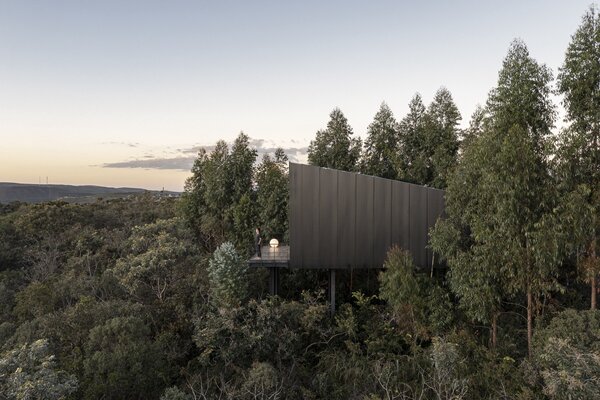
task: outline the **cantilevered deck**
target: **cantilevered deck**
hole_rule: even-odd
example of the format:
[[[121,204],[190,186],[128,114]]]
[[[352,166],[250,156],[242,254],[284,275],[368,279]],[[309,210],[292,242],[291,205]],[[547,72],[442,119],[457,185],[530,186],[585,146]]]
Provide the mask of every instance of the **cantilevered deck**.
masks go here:
[[[274,268],[278,267],[285,268],[289,267],[290,251],[290,246],[280,246],[275,248],[268,246],[263,246],[261,250],[261,257],[253,256],[248,262],[250,267],[265,267]]]

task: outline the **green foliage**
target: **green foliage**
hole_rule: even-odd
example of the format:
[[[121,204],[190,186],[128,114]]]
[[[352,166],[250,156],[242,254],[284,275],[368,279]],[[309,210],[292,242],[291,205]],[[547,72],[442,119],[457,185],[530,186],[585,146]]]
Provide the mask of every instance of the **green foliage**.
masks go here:
[[[18,293],[15,298],[16,305],[15,303],[14,313],[18,316],[20,320],[25,320],[44,315],[53,311],[58,307],[57,298],[50,285],[46,283],[37,282],[33,282]]]
[[[126,246],[131,252],[118,260],[113,273],[130,294],[142,302],[147,302],[150,297],[160,302],[164,301],[172,289],[173,281],[178,278],[175,270],[184,258],[189,247],[185,245],[185,234],[182,233],[177,219],[159,220],[153,223],[134,228]]]
[[[379,274],[380,286],[380,297],[388,302],[392,308],[399,311],[406,306],[414,307],[419,305],[420,296],[419,289],[419,284],[416,275],[415,267],[411,256],[409,252],[398,247],[394,247],[388,253],[384,266],[385,270]]]
[[[463,154],[470,145],[476,139],[482,134],[487,117],[485,108],[478,104],[470,119],[468,128],[462,132],[462,139],[460,143],[460,150]]]
[[[536,347],[542,348],[548,340],[552,337],[567,341],[582,350],[589,350],[600,351],[600,311],[593,310],[580,311],[569,309],[559,313],[552,318],[549,323],[535,334],[534,341]]]
[[[237,253],[231,242],[224,243],[215,250],[209,263],[208,274],[211,283],[210,288],[215,298],[219,304],[233,306],[237,305],[246,298],[248,292],[247,283],[247,262],[245,258]]]
[[[57,400],[64,399],[75,391],[78,383],[75,377],[57,368],[55,357],[51,354],[48,341],[41,339],[27,345],[25,345],[5,353],[0,357],[0,398],[20,400]]]
[[[465,376],[466,361],[460,354],[457,344],[447,342],[438,338],[434,338],[430,356],[432,367],[427,380],[432,382],[428,385],[436,398],[455,399],[460,399],[467,398],[467,394],[469,390],[469,381]]]
[[[399,136],[400,148],[398,164],[399,178],[402,180],[419,184],[426,184],[430,179],[428,168],[427,154],[424,150],[427,142],[426,138],[426,109],[421,96],[418,92],[411,100],[409,104],[409,112],[401,121],[399,125]]]
[[[588,143],[593,145],[589,151],[594,152],[598,151],[600,120],[600,17],[595,6],[591,6],[584,15],[580,26],[572,37],[567,49],[564,63],[560,69],[558,77],[558,90],[565,95],[564,103],[567,111],[567,119],[573,123],[575,131],[588,135]],[[584,171],[597,175],[599,171],[587,169],[593,165],[582,165]],[[598,162],[598,158],[593,158],[588,161]]]
[[[595,6],[591,6],[584,16],[567,49],[564,63],[558,76],[558,88],[560,93],[564,95],[564,103],[566,111],[566,119],[571,125],[564,129],[559,140],[558,163],[557,172],[560,176],[564,192],[565,202],[581,193],[581,185],[590,190],[578,205],[582,207],[569,209],[572,219],[585,219],[585,224],[573,224],[569,227],[577,235],[569,241],[574,244],[572,251],[576,258],[579,269],[584,280],[591,285],[591,307],[596,308],[597,282],[600,269],[600,110],[600,18]]]
[[[233,224],[234,228],[232,236],[234,243],[237,243],[242,255],[248,255],[252,254],[254,249],[250,245],[253,241],[254,231],[257,225],[256,222],[256,216],[257,212],[256,205],[251,199],[250,194],[244,194],[237,205],[232,209],[233,217]]]
[[[503,296],[528,293],[529,323],[532,317],[533,297],[557,288],[555,279],[560,258],[559,245],[561,234],[554,210],[557,198],[548,167],[548,136],[554,120],[555,112],[549,97],[551,75],[548,69],[531,58],[525,45],[518,40],[511,44],[498,79],[498,86],[491,91],[487,106],[488,120],[483,124],[484,130],[471,140],[455,173],[450,180],[446,198],[449,218],[447,222],[439,223],[431,234],[433,248],[446,259],[450,267],[450,285],[470,317],[483,322],[492,321],[500,310]]]
[[[209,156],[204,149],[200,150],[192,168],[192,176],[186,180],[185,189],[180,208],[187,223],[196,233],[206,250],[213,251],[217,245],[226,240],[234,241],[237,246],[242,249],[249,249],[251,242],[247,241],[251,234],[234,229],[238,227],[245,227],[254,225],[255,220],[254,205],[254,195],[252,187],[254,172],[254,165],[257,155],[256,150],[250,148],[249,137],[241,132],[232,145],[230,150],[225,141],[219,141]]]
[[[535,337],[536,353],[536,363],[543,381],[543,391],[550,399],[566,399],[577,398],[594,399],[599,398],[600,388],[600,312],[595,310],[586,311],[566,310],[556,315],[547,326],[537,332]]]
[[[449,91],[445,88],[440,88],[436,93],[432,102],[426,109],[421,97],[417,92],[409,104],[409,113],[400,123],[399,127],[400,147],[398,163],[399,177],[403,180],[419,184],[441,188],[446,188],[448,176],[456,164],[459,145],[459,131],[458,127],[461,117]]]
[[[312,373],[309,366],[326,345],[330,334],[327,305],[306,294],[302,302],[285,301],[275,298],[260,301],[251,300],[242,307],[234,307],[214,310],[196,319],[194,340],[199,350],[198,365],[192,375],[193,388],[210,398],[222,396],[229,398],[250,398],[254,395],[267,396],[279,393],[280,398],[300,399],[301,385],[309,386]]]
[[[242,385],[241,391],[243,399],[272,399],[279,398],[283,391],[283,384],[277,370],[268,362],[254,362],[247,372],[246,379]]]
[[[158,343],[152,341],[150,328],[147,323],[140,318],[133,316],[113,318],[91,329],[85,347],[86,356],[84,364],[85,397],[90,399],[99,398],[105,398],[109,399],[142,397],[147,398],[154,397],[164,384],[161,379],[165,364]]]
[[[246,257],[256,225],[262,228],[264,236],[287,240],[288,162],[281,148],[255,165],[256,153],[243,133],[229,146],[221,140],[210,153],[201,149],[181,200],[145,195],[81,205],[62,203],[0,205],[0,399],[181,399],[204,398],[239,399],[539,399],[598,398],[600,366],[600,319],[597,311],[568,310],[584,303],[578,276],[594,288],[600,270],[598,244],[600,198],[599,101],[599,16],[592,6],[573,37],[559,75],[558,90],[564,95],[568,126],[554,140],[550,139],[556,114],[549,96],[552,77],[549,69],[532,58],[523,42],[513,41],[485,107],[477,109],[464,133],[458,127],[461,117],[448,90],[441,88],[427,108],[418,94],[411,100],[409,112],[398,125],[389,107],[383,103],[368,129],[364,152],[342,112],[334,109],[326,129],[318,132],[308,151],[311,164],[395,178],[446,189],[446,216],[430,231],[430,247],[449,270],[417,271],[408,252],[395,247],[389,253],[378,282],[370,282],[374,271],[339,273],[338,310],[333,319],[321,291],[299,294],[303,287],[325,287],[324,271],[282,271],[283,297],[264,297],[265,271],[248,270]],[[525,311],[530,335],[535,317],[536,326],[531,357],[525,358]],[[502,343],[489,349],[488,327],[491,323]]]
[[[0,272],[9,269],[15,269],[18,267],[19,255],[19,251],[22,244],[22,239],[14,224],[11,220],[11,217],[4,217],[0,216]]]
[[[160,400],[192,400],[193,398],[192,396],[187,394],[180,389],[176,387],[171,387],[167,389],[166,389],[164,393],[161,395]]]
[[[382,103],[374,118],[373,122],[369,125],[367,133],[368,136],[364,144],[364,151],[361,162],[361,172],[365,174],[391,179],[395,179],[398,175],[396,168],[396,161],[398,149],[398,125],[389,106],[385,103]]]
[[[510,46],[499,73],[497,86],[490,92],[486,107],[492,118],[493,125],[497,131],[506,133],[516,125],[527,132],[536,152],[544,145],[543,141],[553,127],[556,116],[556,110],[550,98],[551,91],[552,72],[547,66],[540,64],[531,57],[525,43],[519,40],[514,40]]]
[[[440,88],[436,93],[432,102],[427,109],[426,136],[427,148],[426,153],[429,160],[428,166],[430,179],[426,184],[438,188],[445,188],[447,185],[448,177],[456,165],[459,146],[459,123],[462,118],[458,109],[454,102],[450,92],[445,88]]]
[[[308,150],[308,160],[310,164],[318,166],[348,171],[355,171],[358,167],[358,163],[362,146],[360,138],[356,138],[352,137],[353,131],[344,115],[340,109],[336,108],[331,112],[329,121],[325,130],[321,130],[317,132],[316,137],[310,144]]]
[[[542,369],[541,374],[544,381],[544,392],[550,399],[562,399],[566,400],[575,398],[590,399],[600,399],[600,352],[582,352],[565,340],[554,338],[550,338],[539,354],[539,362]]]
[[[288,159],[281,148],[276,150],[273,158],[266,154],[258,167],[256,175],[258,219],[260,221],[261,233],[265,239],[276,238],[282,242],[287,242],[288,228],[288,199],[289,195],[287,163]]]
[[[441,334],[446,331],[453,321],[453,306],[448,292],[432,280],[426,278],[422,274],[418,275],[410,253],[398,247],[394,247],[388,252],[384,266],[384,271],[379,274],[380,290],[379,298],[385,300],[391,309],[395,319],[410,324],[406,327],[415,338],[427,339],[431,335]]]

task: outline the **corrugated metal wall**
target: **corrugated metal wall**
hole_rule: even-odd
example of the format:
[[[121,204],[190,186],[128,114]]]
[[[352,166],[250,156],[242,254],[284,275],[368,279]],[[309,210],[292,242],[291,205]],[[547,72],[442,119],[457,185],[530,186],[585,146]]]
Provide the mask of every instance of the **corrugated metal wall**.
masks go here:
[[[336,269],[359,268],[381,268],[388,249],[395,243],[411,251],[416,265],[420,267],[431,267],[433,255],[427,248],[428,230],[444,212],[444,191],[403,182],[307,165],[290,163],[290,201],[289,205],[290,241],[290,268],[332,268]]]

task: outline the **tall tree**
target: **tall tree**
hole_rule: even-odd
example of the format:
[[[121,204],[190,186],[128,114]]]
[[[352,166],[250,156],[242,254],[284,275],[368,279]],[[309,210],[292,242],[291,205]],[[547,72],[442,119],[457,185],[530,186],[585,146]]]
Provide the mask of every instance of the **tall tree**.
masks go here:
[[[386,103],[382,103],[379,110],[376,114],[373,121],[368,128],[368,136],[364,143],[365,147],[361,165],[361,172],[365,174],[377,176],[390,179],[395,179],[397,175],[395,159],[397,158],[398,146],[398,125],[391,110]]]
[[[495,194],[493,212],[490,219],[492,223],[488,238],[503,244],[503,251],[498,254],[504,274],[507,278],[507,290],[511,293],[525,293],[527,305],[527,337],[530,356],[532,348],[534,302],[536,297],[552,287],[553,268],[556,264],[554,248],[547,243],[554,238],[555,232],[548,221],[555,199],[553,188],[548,172],[548,139],[556,117],[556,111],[550,99],[552,75],[549,69],[532,58],[525,44],[516,39],[511,45],[500,72],[497,87],[491,91],[487,105],[491,118],[491,133],[490,144],[498,148],[490,154],[489,164],[492,168],[489,183]]]
[[[579,266],[591,288],[591,309],[597,308],[597,283],[600,270],[600,242],[599,238],[600,232],[600,16],[593,5],[583,16],[581,24],[573,36],[566,52],[565,59],[558,76],[558,89],[564,96],[564,104],[566,111],[566,119],[571,125],[562,133],[559,157],[562,182],[568,193],[567,198],[586,188],[585,204],[573,211],[579,212],[588,209],[592,210],[586,223],[571,228],[580,231],[578,235],[573,235],[572,239],[579,238],[578,244],[574,242],[579,261]]]
[[[227,166],[228,178],[231,183],[232,194],[229,204],[237,204],[243,196],[252,190],[252,184],[254,173],[254,164],[257,157],[257,153],[256,149],[250,147],[249,138],[245,133],[241,132],[232,144],[231,152],[227,160]]]
[[[528,49],[524,42],[520,40],[513,40],[498,76],[497,86],[490,92],[486,106],[492,120],[495,131],[507,133],[512,127],[516,125],[527,131],[527,135],[535,146],[537,151],[547,140],[556,119],[556,109],[550,98],[551,91],[550,85],[553,78],[551,70],[546,66],[540,64],[530,56]]]
[[[500,71],[497,87],[491,91],[488,101],[489,120],[471,153],[466,156],[453,178],[447,193],[449,220],[455,226],[440,228],[439,235],[450,238],[440,241],[455,268],[450,273],[458,294],[464,296],[471,288],[486,294],[489,304],[479,310],[498,311],[499,295],[525,294],[527,305],[527,336],[530,355],[533,329],[534,302],[542,293],[553,288],[558,255],[558,231],[555,217],[552,213],[556,199],[548,168],[548,137],[555,118],[555,110],[549,98],[552,76],[548,68],[532,59],[523,41],[513,41]],[[466,254],[466,264],[461,256],[461,252]]]
[[[248,136],[242,132],[235,140],[230,150],[226,142],[221,140],[216,145],[213,151],[209,155],[205,150],[201,149],[192,169],[192,176],[187,179],[181,207],[184,216],[187,221],[203,241],[204,247],[210,251],[214,250],[219,244],[228,239],[234,241],[240,248],[247,248],[250,244],[243,241],[249,236],[236,234],[235,226],[254,226],[255,218],[254,213],[248,210],[254,210],[253,173],[257,153],[255,149],[250,148]]]
[[[427,112],[427,118],[426,131],[427,139],[425,153],[425,157],[428,161],[429,165],[431,180],[427,183],[433,187],[442,188],[446,187],[449,174],[456,164],[459,146],[459,123],[462,118],[460,113],[454,102],[451,94],[448,89],[442,87],[436,93],[432,102],[429,106]]]
[[[427,162],[423,151],[426,141],[425,125],[426,113],[426,108],[420,94],[416,93],[409,104],[409,113],[402,120],[399,125],[399,137],[400,149],[398,162],[399,178],[406,181],[420,184],[424,184],[430,180],[428,173]]]
[[[355,171],[359,160],[362,144],[360,138],[352,137],[353,131],[346,118],[340,109],[336,108],[330,114],[330,119],[325,130],[321,130],[317,132],[316,137],[310,144],[308,150],[308,160],[310,164],[318,166],[343,170],[348,171]]]
[[[436,93],[434,99],[427,109],[424,105],[421,96],[417,93],[409,103],[409,112],[400,124],[400,147],[398,168],[401,179],[418,184],[442,188],[446,188],[448,175],[456,163],[459,145],[459,130],[458,126],[461,116],[455,104],[449,91],[445,88],[440,88]]]
[[[493,204],[494,198],[492,190],[483,190],[481,186],[486,174],[485,167],[491,150],[480,134],[469,139],[470,143],[465,148],[457,168],[450,176],[445,198],[448,217],[438,221],[430,233],[430,242],[434,251],[445,259],[450,269],[447,278],[452,291],[458,296],[460,306],[471,319],[483,323],[489,323],[491,327],[491,345],[496,348],[497,338],[498,317],[502,311],[502,301],[504,297],[504,284],[499,261],[496,256],[500,243],[485,239],[490,221],[486,216],[493,213]]]
[[[185,190],[182,196],[181,208],[186,221],[197,234],[205,248],[210,250],[224,240],[225,234],[224,213],[230,197],[231,187],[226,169],[229,150],[226,141],[219,140],[210,155],[204,148],[200,150],[192,168],[192,175],[186,181]]]
[[[227,161],[227,171],[228,177],[231,187],[231,198],[225,213],[228,232],[226,236],[228,240],[232,241],[237,247],[242,254],[251,252],[252,247],[253,229],[256,225],[257,210],[256,207],[256,198],[253,186],[253,181],[255,169],[254,166],[257,157],[257,153],[256,149],[250,147],[248,136],[241,132],[232,145],[230,155]]]
[[[282,241],[286,241],[288,229],[288,199],[289,195],[288,182],[288,159],[283,150],[280,148],[276,149],[273,159],[269,154],[264,155],[261,164],[258,166],[256,176],[258,217],[262,231],[263,236],[267,238],[277,238]]]
[[[486,112],[485,108],[480,105],[477,105],[475,110],[471,116],[469,123],[469,127],[463,131],[460,144],[460,152],[464,153],[466,149],[477,137],[481,136],[483,131],[486,118]]]

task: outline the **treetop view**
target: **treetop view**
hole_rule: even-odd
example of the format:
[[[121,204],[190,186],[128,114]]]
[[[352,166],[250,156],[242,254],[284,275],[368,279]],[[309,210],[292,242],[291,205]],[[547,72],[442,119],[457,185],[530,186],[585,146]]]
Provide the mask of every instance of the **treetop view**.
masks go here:
[[[160,102],[166,111],[146,126],[139,107],[154,107],[143,98],[175,91],[153,74],[165,66],[144,52],[144,34],[124,35],[134,54],[107,49],[120,41],[116,32],[91,35],[107,16],[99,12],[81,19],[81,8],[65,6],[37,21],[65,23],[69,32],[84,32],[84,44],[123,62],[117,66],[104,65],[94,81],[73,73],[66,82],[81,82],[78,94],[90,89],[94,96],[124,96],[132,110],[105,109],[127,129],[144,129],[149,143],[167,140],[169,148],[127,140],[117,145],[108,134],[98,136],[117,158],[97,163],[92,148],[80,148],[84,168],[72,168],[74,160],[44,161],[55,174],[70,172],[59,185],[43,184],[41,174],[25,185],[19,174],[19,134],[21,97],[0,102],[13,112],[0,132],[8,144],[0,174],[0,400],[69,399],[355,399],[359,400],[560,399],[600,399],[600,312],[598,306],[600,263],[600,11],[596,5],[577,8],[578,22],[565,42],[557,72],[532,55],[534,47],[519,38],[503,44],[505,52],[492,86],[465,123],[456,98],[447,87],[405,98],[406,113],[394,113],[392,103],[382,102],[364,130],[354,130],[340,104],[317,110],[325,121],[304,147],[294,132],[302,131],[303,110],[322,107],[313,97],[294,111],[300,118],[289,123],[291,146],[275,145],[245,133],[187,147],[174,138],[158,135],[161,122],[177,131],[180,110]],[[243,110],[255,110],[252,100],[231,97],[230,86],[257,79],[267,93],[278,74],[255,75],[250,61],[243,80],[199,87],[191,78],[182,87],[223,92],[233,111],[224,118],[258,123]],[[194,5],[196,14],[160,7],[153,18],[173,18],[184,26],[205,12],[202,22],[228,44],[244,37],[219,31],[217,21],[238,21],[235,11]],[[168,49],[173,39],[190,52],[189,43],[202,43],[203,51],[212,51],[201,36],[172,36],[162,30],[153,46]],[[305,16],[306,8],[259,3],[245,17],[286,11]],[[28,128],[53,131],[52,112],[64,106],[60,90],[56,103]],[[128,31],[135,6],[125,2],[102,10],[120,9],[115,27]],[[309,4],[346,32],[358,29],[344,12],[331,20],[328,6]],[[75,65],[90,61],[69,50],[80,38],[66,35],[61,56]],[[34,5],[0,5],[12,17],[38,15]],[[135,83],[150,82],[154,91],[128,94],[119,72]],[[294,37],[297,19],[273,25],[287,38]],[[239,75],[215,53],[211,53],[225,77]],[[73,127],[84,121],[91,109],[73,108]],[[155,20],[142,15],[135,26],[150,31]],[[474,53],[465,83],[482,67]],[[64,79],[57,71],[40,67],[39,76]],[[256,58],[279,62],[258,45]],[[276,39],[260,37],[266,47],[280,48]],[[185,65],[169,76],[185,75],[196,65]],[[182,187],[165,185],[157,179],[179,179]],[[297,90],[319,97],[317,81],[316,86]],[[3,46],[0,38],[0,56],[20,47]],[[129,179],[139,179],[149,190],[137,189]],[[401,11],[424,11],[416,6],[398,5]],[[15,51],[15,65],[30,57]],[[100,187],[109,178],[122,187]],[[274,112],[256,119],[278,121]],[[370,25],[372,9],[361,9]],[[303,65],[313,80],[314,64]],[[200,109],[198,119],[214,120]],[[323,64],[336,62],[321,52]],[[336,42],[334,32],[321,46]],[[0,75],[9,78],[10,61]],[[275,103],[303,101],[277,98]]]

